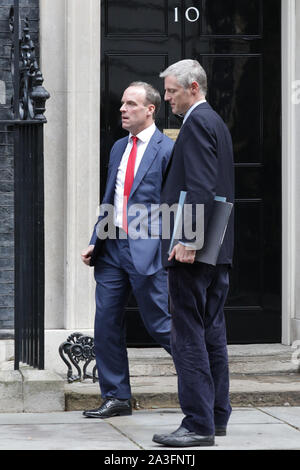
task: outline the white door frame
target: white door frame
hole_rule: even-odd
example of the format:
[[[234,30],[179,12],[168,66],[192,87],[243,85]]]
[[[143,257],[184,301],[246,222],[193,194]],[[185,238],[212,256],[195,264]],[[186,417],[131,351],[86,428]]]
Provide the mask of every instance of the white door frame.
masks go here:
[[[294,320],[296,320],[296,246],[296,215],[297,204],[296,197],[296,131],[296,106],[292,99],[293,91],[293,84],[295,80],[296,52],[296,2],[300,0],[283,0],[282,3],[282,344],[290,345],[295,338],[295,329]]]

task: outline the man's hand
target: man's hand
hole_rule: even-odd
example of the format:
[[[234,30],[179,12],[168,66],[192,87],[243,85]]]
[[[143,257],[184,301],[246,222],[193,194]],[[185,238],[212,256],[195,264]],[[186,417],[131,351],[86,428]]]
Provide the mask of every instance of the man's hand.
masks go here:
[[[84,264],[86,264],[88,267],[90,264],[91,255],[94,249],[94,245],[89,245],[89,247],[81,253],[81,258]]]
[[[186,263],[193,264],[195,260],[196,251],[188,249],[183,245],[179,243],[175,245],[169,256],[168,261],[172,260],[175,257],[176,260],[182,263]]]

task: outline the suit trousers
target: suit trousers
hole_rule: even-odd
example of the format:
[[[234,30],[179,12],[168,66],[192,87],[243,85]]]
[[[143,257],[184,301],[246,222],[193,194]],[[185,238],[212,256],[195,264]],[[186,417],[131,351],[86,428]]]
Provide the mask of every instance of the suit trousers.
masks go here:
[[[178,377],[178,391],[180,406],[185,416],[181,424],[186,428],[200,435],[214,435],[215,425],[226,426],[231,413],[231,407],[229,397],[229,376],[226,331],[224,312],[224,307],[229,287],[229,270],[228,265],[217,265],[216,267],[201,263],[189,264],[178,263],[175,267],[168,268],[168,275],[170,299],[170,307],[172,318],[171,345],[173,358]]]
[[[132,261],[128,240],[124,239],[111,240],[107,239],[105,243],[103,254],[99,257],[95,266],[96,294],[95,337],[95,351],[99,382],[102,397],[113,397],[121,399],[129,399],[131,395],[128,361],[126,343],[125,309],[131,290],[134,295],[144,324],[150,335],[164,348],[170,353],[170,341],[171,319],[168,306],[167,272],[163,269],[150,276],[140,274],[135,268]]]

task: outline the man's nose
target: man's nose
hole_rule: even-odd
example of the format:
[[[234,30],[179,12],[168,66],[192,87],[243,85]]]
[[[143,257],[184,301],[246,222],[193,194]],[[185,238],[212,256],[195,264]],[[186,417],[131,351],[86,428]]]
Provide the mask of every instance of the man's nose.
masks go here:
[[[168,93],[169,92],[165,91],[164,98],[165,101],[169,101],[170,98]]]
[[[120,109],[121,113],[123,111],[125,111],[125,104],[122,104],[122,105]]]

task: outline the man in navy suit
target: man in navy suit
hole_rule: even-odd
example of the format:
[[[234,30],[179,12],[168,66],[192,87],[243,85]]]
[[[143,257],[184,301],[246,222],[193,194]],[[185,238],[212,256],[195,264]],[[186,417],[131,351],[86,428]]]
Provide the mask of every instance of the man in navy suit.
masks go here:
[[[96,294],[95,338],[95,352],[101,393],[104,400],[101,406],[94,410],[87,410],[83,413],[85,417],[104,418],[120,415],[128,415],[132,413],[131,394],[124,322],[125,308],[131,289],[135,297],[145,326],[153,338],[170,353],[170,315],[168,309],[167,275],[161,264],[161,246],[159,230],[159,219],[151,218],[151,205],[159,205],[162,179],[169,160],[174,143],[156,128],[154,120],[159,109],[161,100],[159,92],[145,82],[134,82],[124,92],[121,103],[122,127],[129,132],[129,136],[118,140],[111,149],[106,188],[101,207],[113,207],[113,213],[110,219],[106,212],[101,214],[95,227],[88,249],[82,253],[82,259],[85,264],[95,266]],[[139,217],[138,210],[142,208],[142,217],[138,218],[142,227],[140,237],[137,230],[131,229],[135,216]],[[105,239],[107,232],[109,236]]]
[[[177,430],[169,434],[153,435],[153,441],[168,446],[181,447],[214,445],[214,435],[226,435],[226,429],[230,414],[228,360],[224,308],[229,286],[228,276],[233,254],[233,217],[231,216],[225,237],[215,266],[195,261],[197,241],[180,240],[168,255],[169,240],[162,240],[163,265],[168,269],[169,290],[172,320],[171,342],[172,354],[178,376],[178,391],[180,404],[185,417]],[[199,204],[204,205],[204,244],[207,225],[211,214],[215,196],[226,198],[228,202],[234,202],[234,179],[232,143],[229,131],[222,119],[211,107],[206,100],[207,84],[206,73],[198,62],[193,60],[184,60],[170,66],[160,76],[165,79],[165,100],[169,102],[173,113],[185,117],[166,171],[162,187],[161,203],[173,204],[178,202],[180,191],[187,191],[186,203],[191,205],[193,218],[196,215],[195,207]],[[195,226],[198,220],[193,220],[191,225]]]

